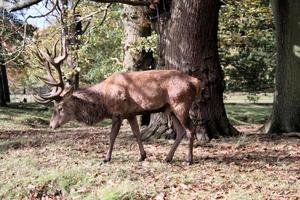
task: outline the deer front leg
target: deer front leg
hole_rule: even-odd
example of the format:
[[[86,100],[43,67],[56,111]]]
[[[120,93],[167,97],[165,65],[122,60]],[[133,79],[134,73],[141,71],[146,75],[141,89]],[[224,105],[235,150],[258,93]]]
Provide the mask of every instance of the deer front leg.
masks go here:
[[[112,120],[112,127],[111,132],[109,138],[109,149],[107,153],[106,158],[105,157],[104,162],[109,162],[111,159],[112,152],[115,140],[118,134],[122,123],[122,119],[119,117],[113,117]]]
[[[133,116],[133,117],[128,118],[128,121],[131,127],[133,133],[137,141],[140,153],[140,157],[139,161],[144,161],[146,157],[146,153],[143,146],[142,142],[139,128],[138,123],[136,117],[137,116]]]

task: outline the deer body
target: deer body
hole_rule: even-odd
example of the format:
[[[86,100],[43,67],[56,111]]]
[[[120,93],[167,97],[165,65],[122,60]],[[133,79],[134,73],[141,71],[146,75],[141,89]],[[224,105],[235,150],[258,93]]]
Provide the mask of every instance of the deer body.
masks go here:
[[[54,129],[69,121],[74,120],[90,125],[92,125],[106,118],[113,118],[113,125],[110,140],[110,149],[105,161],[110,161],[114,141],[119,131],[120,126],[123,119],[128,119],[132,129],[135,133],[140,147],[141,155],[141,160],[145,159],[145,152],[142,146],[136,116],[144,112],[153,112],[162,111],[167,113],[172,119],[174,126],[178,126],[177,137],[180,141],[185,133],[193,140],[193,131],[189,116],[189,111],[194,99],[198,95],[200,88],[200,81],[177,70],[152,70],[152,71],[116,73],[101,82],[86,89],[80,90],[73,93],[69,96],[65,96],[61,101],[55,102],[55,110],[50,123],[50,127]],[[166,160],[171,161],[174,153],[178,145],[177,146]],[[193,158],[189,158],[190,163]]]
[[[146,111],[154,111],[172,106],[175,110],[176,106],[182,102],[187,102],[192,103],[193,99],[200,87],[199,82],[196,78],[188,76],[181,72],[174,70],[152,70],[152,71],[117,73],[111,76],[97,86],[102,97],[108,113],[112,116],[118,115],[125,118],[128,116],[139,114]]]
[[[136,115],[146,112],[156,112],[161,111],[167,114],[172,121],[173,128],[176,130],[176,139],[165,160],[165,161],[170,162],[182,138],[186,134],[189,140],[188,155],[188,162],[192,164],[193,158],[193,152],[194,130],[189,115],[189,111],[195,97],[199,94],[200,88],[200,81],[177,70],[155,70],[138,72],[116,73],[99,83],[88,88],[73,92],[73,87],[65,87],[61,64],[68,56],[64,38],[62,39],[62,52],[58,57],[56,54],[56,48],[57,42],[54,46],[54,52],[52,55],[49,50],[45,51],[37,51],[36,55],[44,66],[47,72],[48,78],[38,77],[47,84],[53,87],[52,91],[46,94],[42,94],[38,96],[34,96],[37,102],[42,103],[48,103],[54,100],[54,112],[50,121],[50,127],[54,129],[70,121],[75,120],[90,125],[92,125],[106,118],[112,118],[112,127],[109,139],[109,149],[106,156],[105,161],[110,161],[114,143],[123,120],[127,119],[131,127],[132,131],[138,142],[140,153],[140,160],[146,159],[146,153],[143,147]],[[54,77],[50,68],[50,63],[58,74],[58,82]]]

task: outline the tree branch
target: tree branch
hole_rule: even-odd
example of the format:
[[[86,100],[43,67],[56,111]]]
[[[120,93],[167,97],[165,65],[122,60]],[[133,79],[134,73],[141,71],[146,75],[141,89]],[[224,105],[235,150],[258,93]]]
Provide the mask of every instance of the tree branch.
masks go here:
[[[12,3],[7,1],[3,1],[3,8],[9,11],[10,12],[12,12],[20,10],[24,8],[27,8],[38,3],[42,1],[43,0],[25,0],[21,1],[17,3]]]
[[[18,3],[12,3],[4,0],[2,5],[0,7],[2,7],[10,12],[18,11],[19,10],[30,7],[31,6],[37,4],[43,0],[25,0],[21,1]],[[132,0],[89,0],[91,1],[99,3],[118,3],[130,5],[135,6],[148,6],[152,3],[150,1]]]
[[[33,16],[29,15],[25,20],[26,24],[27,22],[27,20],[31,18],[31,19],[36,18],[40,18],[45,17],[50,14],[55,10],[57,5],[58,5],[58,0],[56,0],[53,6],[54,7],[50,9],[47,13],[39,15]]]

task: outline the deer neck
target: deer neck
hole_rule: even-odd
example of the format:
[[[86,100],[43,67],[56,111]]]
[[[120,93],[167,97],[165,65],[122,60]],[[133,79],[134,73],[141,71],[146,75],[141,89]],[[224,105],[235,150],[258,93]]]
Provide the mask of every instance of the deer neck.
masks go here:
[[[108,117],[106,109],[103,103],[102,97],[101,94],[93,92],[93,91],[86,90],[82,90],[82,91],[75,92],[72,96],[73,102],[74,100],[75,110],[74,108],[75,113],[75,117],[78,122],[80,122],[84,123],[88,125],[93,125],[101,121],[105,118]]]

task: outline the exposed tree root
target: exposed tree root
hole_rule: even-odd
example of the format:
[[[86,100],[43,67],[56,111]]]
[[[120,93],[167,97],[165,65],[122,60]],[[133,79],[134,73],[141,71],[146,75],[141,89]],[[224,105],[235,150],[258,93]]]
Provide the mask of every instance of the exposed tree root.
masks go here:
[[[300,138],[300,132],[290,132],[288,133],[282,133],[283,136],[290,137],[296,137]]]

